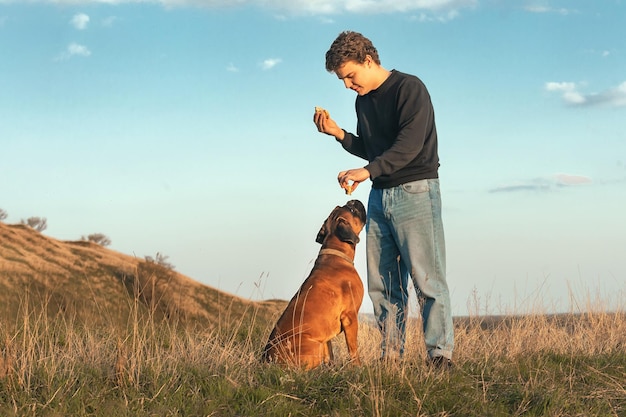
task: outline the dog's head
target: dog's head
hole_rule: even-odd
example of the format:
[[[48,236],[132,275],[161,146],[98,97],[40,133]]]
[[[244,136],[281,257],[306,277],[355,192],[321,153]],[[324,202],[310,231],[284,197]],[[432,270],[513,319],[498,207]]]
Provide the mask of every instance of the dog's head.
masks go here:
[[[362,203],[358,200],[352,200],[347,202],[344,206],[337,206],[330,214],[323,224],[317,235],[316,240],[317,243],[323,244],[326,239],[331,236],[336,236],[339,240],[355,245],[359,242],[359,234],[365,225],[366,219],[366,210]]]

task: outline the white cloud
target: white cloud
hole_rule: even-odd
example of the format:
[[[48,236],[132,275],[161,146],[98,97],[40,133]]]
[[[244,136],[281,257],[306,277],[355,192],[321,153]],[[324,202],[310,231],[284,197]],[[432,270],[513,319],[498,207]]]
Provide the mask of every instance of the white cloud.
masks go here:
[[[234,65],[233,63],[229,63],[226,69],[229,72],[239,72],[239,68]]]
[[[553,13],[557,14],[566,15],[577,13],[577,11],[573,9],[561,8],[555,8],[547,6],[536,4],[532,4],[524,7],[524,11],[525,10],[532,13]]]
[[[577,186],[586,184],[590,184],[594,181],[590,177],[579,175],[566,174],[562,173],[558,173],[547,177],[540,177],[505,185],[502,185],[489,190],[490,193],[495,193],[529,191],[553,191],[560,188]]]
[[[115,16],[110,16],[102,20],[102,25],[105,27],[112,27],[117,20],[117,17]]]
[[[90,19],[88,15],[83,13],[77,13],[79,14],[75,14],[71,20],[71,24],[78,30],[82,30],[86,29]]]
[[[565,101],[570,104],[575,105],[583,104],[585,100],[584,96],[578,92],[576,83],[570,82],[548,82],[545,87],[547,91],[552,92],[558,92],[562,93],[562,96]]]
[[[592,182],[592,179],[586,176],[559,173],[554,176],[554,178],[557,184],[565,186],[587,184]]]
[[[273,68],[277,65],[283,61],[279,58],[269,58],[264,60],[261,64],[261,68],[265,70],[268,70]]]
[[[76,43],[72,43],[68,46],[67,50],[69,54],[73,56],[75,55],[82,56],[86,56],[84,57],[91,55],[91,51],[85,46]]]
[[[440,11],[454,9],[465,6],[473,6],[477,3],[474,1],[443,0],[350,0],[344,2],[343,6],[344,10],[359,13],[401,12],[406,12],[416,10],[421,10]],[[341,2],[327,2],[332,4],[335,3],[341,4]]]
[[[66,60],[71,58],[77,56],[87,57],[91,55],[91,51],[85,46],[77,43],[72,43],[67,46],[66,50],[59,55],[56,59],[58,61]]]
[[[588,102],[591,104],[606,104],[617,107],[626,106],[626,81],[618,85],[618,86],[597,94],[593,94],[588,96]]]
[[[453,20],[459,17],[461,13],[455,9],[444,12],[420,12],[419,14],[411,16],[409,20],[421,22],[438,22],[445,23]]]
[[[547,82],[546,85],[546,90],[549,91],[571,91],[576,89],[576,84],[572,82]]]
[[[613,87],[599,93],[594,93],[584,94],[579,91],[581,86],[572,82],[549,82],[544,85],[547,92],[556,92],[560,93],[563,100],[568,104],[576,106],[602,106],[619,107],[626,106],[626,81],[615,87]]]
[[[396,13],[404,13],[414,11],[428,11],[446,14],[452,11],[474,7],[478,4],[478,0],[31,0],[31,2],[86,6],[90,4],[107,4],[116,5],[129,3],[146,3],[159,4],[166,8],[191,6],[195,7],[218,8],[233,6],[251,6],[289,12],[295,14],[324,15],[347,13],[363,14]],[[17,0],[0,0],[0,4],[4,3],[17,2]]]

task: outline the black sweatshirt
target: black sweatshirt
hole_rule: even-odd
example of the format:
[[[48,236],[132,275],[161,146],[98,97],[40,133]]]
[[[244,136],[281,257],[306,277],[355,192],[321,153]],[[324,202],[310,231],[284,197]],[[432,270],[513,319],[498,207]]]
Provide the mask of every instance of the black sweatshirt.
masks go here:
[[[418,77],[392,70],[390,75],[380,87],[363,96],[358,96],[355,104],[357,116],[357,136],[345,131],[345,136],[341,143],[345,150],[370,162],[364,167],[369,171],[373,188],[388,188],[416,180],[438,178],[439,161],[437,147],[437,135],[433,108],[427,88]]]

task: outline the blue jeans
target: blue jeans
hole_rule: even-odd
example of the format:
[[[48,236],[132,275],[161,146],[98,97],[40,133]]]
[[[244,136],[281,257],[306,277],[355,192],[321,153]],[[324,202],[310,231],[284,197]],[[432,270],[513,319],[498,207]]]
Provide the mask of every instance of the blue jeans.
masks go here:
[[[369,196],[366,229],[366,238],[368,289],[378,324],[382,334],[382,354],[384,358],[395,350],[402,357],[406,338],[406,318],[408,303],[408,276],[412,278],[421,309],[426,350],[430,358],[441,356],[451,359],[454,346],[454,338],[449,291],[446,280],[445,242],[441,212],[441,199],[438,179],[426,179],[407,183],[388,189],[372,189]]]

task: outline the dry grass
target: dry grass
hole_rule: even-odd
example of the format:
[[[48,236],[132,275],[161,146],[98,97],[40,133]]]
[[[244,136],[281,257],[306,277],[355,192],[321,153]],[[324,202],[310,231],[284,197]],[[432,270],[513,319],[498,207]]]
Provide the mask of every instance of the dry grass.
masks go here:
[[[204,331],[157,319],[148,312],[142,312],[140,298],[129,299],[133,313],[124,326],[89,326],[62,315],[50,317],[46,308],[34,309],[24,301],[17,321],[0,324],[0,416],[77,415],[203,415],[224,416],[283,415],[340,416],[428,416],[477,415],[620,416],[626,414],[626,315],[622,312],[589,311],[581,314],[465,317],[455,319],[456,345],[455,369],[444,374],[425,367],[419,319],[410,323],[406,360],[395,363],[378,363],[380,333],[363,319],[359,336],[363,367],[349,365],[342,336],[334,341],[337,364],[307,372],[259,363],[258,359],[273,322],[258,319]]]
[[[410,321],[405,361],[379,363],[380,333],[362,316],[359,338],[363,367],[349,365],[342,335],[333,341],[337,363],[308,372],[260,363],[260,352],[286,301],[253,302],[209,288],[181,275],[89,243],[57,241],[29,229],[0,223],[0,416],[452,416],[626,416],[626,315],[620,298],[611,301],[599,297],[573,300],[570,313],[552,315],[538,307],[497,316],[471,299],[470,316],[455,319],[456,344],[454,369],[441,373],[426,366],[419,319]],[[605,305],[619,306],[607,313]]]

